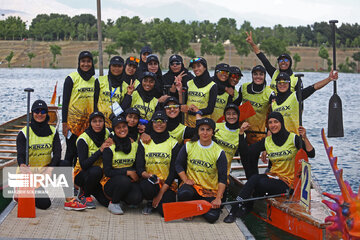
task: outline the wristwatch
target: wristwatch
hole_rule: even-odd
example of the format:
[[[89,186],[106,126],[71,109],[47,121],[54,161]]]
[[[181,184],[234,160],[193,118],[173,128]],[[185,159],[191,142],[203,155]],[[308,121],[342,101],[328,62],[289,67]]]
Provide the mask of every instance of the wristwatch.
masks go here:
[[[195,114],[200,114],[202,117],[203,113],[203,112],[199,110],[200,111],[195,112]]]

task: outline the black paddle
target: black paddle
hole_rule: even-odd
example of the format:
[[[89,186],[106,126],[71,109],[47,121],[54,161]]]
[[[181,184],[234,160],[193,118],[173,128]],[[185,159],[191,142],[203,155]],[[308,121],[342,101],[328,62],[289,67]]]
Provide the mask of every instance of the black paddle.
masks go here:
[[[337,94],[337,88],[336,81],[332,81],[334,82],[334,92],[329,102],[328,123],[328,137],[344,137],[343,123],[342,112],[342,103],[340,98]],[[335,33],[337,20],[330,20],[329,22],[331,25],[332,29],[332,33],[333,55],[333,69],[335,72],[336,68],[336,44]]]
[[[26,138],[26,164],[28,167],[29,163],[29,132],[30,114],[30,96],[31,92],[34,92],[34,89],[30,88],[27,88],[23,90],[28,93],[27,100],[27,119]]]

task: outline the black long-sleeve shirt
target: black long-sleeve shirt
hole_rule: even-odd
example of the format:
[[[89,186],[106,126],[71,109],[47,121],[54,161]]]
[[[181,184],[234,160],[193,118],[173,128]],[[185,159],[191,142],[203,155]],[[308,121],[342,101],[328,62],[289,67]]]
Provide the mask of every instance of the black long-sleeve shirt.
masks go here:
[[[139,142],[138,148],[136,156],[136,170],[138,175],[142,177],[142,173],[146,171],[145,166],[146,161],[145,160],[145,152],[142,142]],[[175,163],[176,157],[180,149],[180,148],[179,144],[177,144],[173,147],[172,151],[169,173],[169,174],[165,182],[167,185],[171,186],[176,176],[175,165]]]
[[[222,151],[218,158],[216,162],[216,166],[218,171],[218,182],[220,183],[227,184],[227,161],[226,156],[224,151]],[[188,157],[188,155],[186,149],[186,145],[184,145],[179,152],[177,157],[176,159],[176,163],[175,167],[177,173],[184,172],[182,171],[186,172]]]
[[[204,114],[202,115],[209,115],[213,113],[215,107],[217,95],[218,91],[217,86],[215,83],[211,88],[209,92],[209,99],[207,107],[202,109],[198,109]],[[196,115],[196,113],[191,111],[189,111],[187,112],[191,115]]]
[[[17,161],[19,166],[22,164],[26,164],[26,138],[24,134],[20,131],[18,135],[16,140],[17,154]],[[61,142],[60,140],[58,131],[56,131],[53,141],[52,146],[52,153],[53,155],[50,164],[47,166],[58,166],[59,163],[61,159]]]
[[[72,91],[73,87],[73,81],[70,76],[67,76],[64,83],[63,92],[62,114],[62,122],[65,123],[67,122],[68,113],[68,109]],[[100,85],[98,80],[96,78],[95,82],[94,95],[94,111],[97,111],[97,105],[99,97],[100,91]]]
[[[88,156],[89,152],[88,151],[88,146],[84,139],[79,139],[77,143],[77,149],[79,161],[80,165],[83,170],[85,170],[92,166],[96,160],[98,160],[103,154],[100,150],[100,149],[93,154],[89,157]]]

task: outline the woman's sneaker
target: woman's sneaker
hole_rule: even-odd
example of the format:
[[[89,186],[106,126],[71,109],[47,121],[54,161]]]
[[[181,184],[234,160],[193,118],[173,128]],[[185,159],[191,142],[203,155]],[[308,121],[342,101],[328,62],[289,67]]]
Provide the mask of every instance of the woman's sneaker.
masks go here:
[[[142,214],[147,215],[151,214],[151,213],[153,209],[152,205],[152,201],[148,201],[145,207],[143,208],[142,213]]]
[[[81,201],[81,203],[85,205],[87,207],[85,208],[91,209],[95,209],[96,207],[96,205],[92,197],[83,197]]]
[[[121,215],[124,214],[123,209],[122,211],[121,204],[119,203],[115,203],[115,204],[111,202],[110,202],[108,206],[108,210],[113,214],[117,215]]]
[[[67,210],[73,210],[77,211],[84,210],[86,209],[86,205],[85,205],[81,203],[76,199],[75,198],[70,201],[66,201],[64,204],[64,209]]]

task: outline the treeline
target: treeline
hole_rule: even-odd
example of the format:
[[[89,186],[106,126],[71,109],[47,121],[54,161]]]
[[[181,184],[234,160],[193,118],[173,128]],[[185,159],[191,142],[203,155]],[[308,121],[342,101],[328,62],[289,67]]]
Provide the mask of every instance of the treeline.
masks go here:
[[[195,54],[189,43],[201,42],[201,55],[208,54],[221,56],[225,53],[223,43],[230,43],[234,44],[239,55],[247,55],[251,52],[246,40],[246,31],[253,31],[254,42],[261,43],[260,48],[268,54],[276,56],[285,51],[287,46],[309,46],[313,47],[326,46],[331,46],[331,28],[328,22],[316,22],[312,25],[293,27],[284,27],[279,24],[272,27],[252,27],[250,22],[246,21],[238,28],[235,18],[222,18],[215,24],[207,20],[186,22],[174,22],[167,18],[163,20],[156,18],[148,22],[144,22],[137,16],[131,18],[123,16],[114,21],[108,19],[106,23],[102,22],[103,37],[114,41],[113,48],[121,48],[123,54],[131,52],[138,52],[141,47],[149,43],[157,53],[164,54],[168,49],[175,53],[182,53],[190,57]],[[28,30],[24,21],[20,18],[11,16],[0,22],[0,40],[20,40],[24,38],[30,38],[40,41],[74,40],[83,41],[97,40],[97,22],[95,16],[88,14],[83,14],[72,17],[62,14],[39,14],[33,19]],[[349,47],[360,48],[360,25],[356,24],[341,24],[337,30],[337,47]]]

